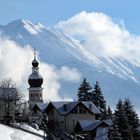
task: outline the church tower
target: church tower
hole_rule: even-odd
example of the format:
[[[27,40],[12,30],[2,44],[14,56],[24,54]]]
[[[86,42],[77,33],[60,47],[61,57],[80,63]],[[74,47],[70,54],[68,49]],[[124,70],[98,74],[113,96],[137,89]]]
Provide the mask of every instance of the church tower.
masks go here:
[[[40,86],[42,86],[43,80],[42,76],[39,74],[39,69],[38,65],[39,65],[38,61],[36,59],[36,54],[34,50],[34,60],[32,62],[32,74],[29,76],[28,81],[28,82],[30,86],[28,89],[29,91],[29,109],[33,109],[31,108],[37,103],[43,103],[42,90],[44,89]]]

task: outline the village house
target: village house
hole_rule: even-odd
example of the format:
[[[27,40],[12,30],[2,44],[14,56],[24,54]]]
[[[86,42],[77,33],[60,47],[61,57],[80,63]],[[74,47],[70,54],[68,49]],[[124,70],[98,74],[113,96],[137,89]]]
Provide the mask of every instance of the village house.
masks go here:
[[[98,136],[99,135],[105,138],[106,138],[108,129],[109,125],[110,127],[110,122],[97,120],[99,117],[101,112],[99,110],[91,101],[73,101],[69,102],[51,102],[46,106],[48,107],[43,108],[43,105],[37,104],[33,107],[32,111],[35,113],[41,113],[39,112],[46,113],[48,117],[48,128],[58,136],[62,135],[62,133],[69,134],[69,135],[78,136],[78,135],[83,136],[85,137],[86,135],[89,140],[94,138]]]
[[[77,121],[82,120],[95,120],[99,116],[100,112],[97,108],[93,103],[89,101],[90,102],[86,102],[82,101],[84,102],[50,102],[44,112],[48,115],[48,127],[56,132],[64,131],[70,134],[73,134],[74,132],[75,126],[77,122]]]
[[[75,132],[76,134],[81,136],[85,136],[86,133],[86,138],[89,140],[93,140],[93,138],[95,138],[99,140],[107,140],[108,128],[111,126],[112,122],[110,119],[108,120],[101,121],[99,120],[82,120],[78,121],[75,127]]]

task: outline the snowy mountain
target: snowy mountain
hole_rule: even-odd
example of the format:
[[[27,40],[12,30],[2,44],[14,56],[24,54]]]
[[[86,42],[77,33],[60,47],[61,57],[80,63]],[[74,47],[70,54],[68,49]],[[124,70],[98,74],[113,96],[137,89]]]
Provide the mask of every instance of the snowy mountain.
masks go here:
[[[5,37],[10,39],[14,41],[22,46],[29,45],[34,48],[35,48],[39,51],[41,60],[50,64],[52,64],[59,69],[62,66],[66,66],[72,68],[76,68],[82,75],[82,77],[87,77],[88,81],[93,85],[97,79],[101,85],[104,95],[109,104],[113,104],[117,102],[118,99],[122,97],[125,98],[129,97],[135,104],[138,107],[140,104],[137,98],[140,97],[139,93],[140,89],[140,76],[139,65],[135,65],[128,61],[124,59],[113,57],[115,58],[103,57],[99,57],[95,51],[94,55],[90,50],[83,46],[82,42],[70,36],[63,32],[59,31],[54,28],[48,28],[44,26],[39,23],[38,24],[34,24],[29,21],[20,19],[12,22],[6,25],[0,26],[0,37],[4,38]],[[77,88],[81,81],[78,83],[70,83],[61,81],[63,86],[60,92],[63,94],[69,93],[72,98],[76,97]]]

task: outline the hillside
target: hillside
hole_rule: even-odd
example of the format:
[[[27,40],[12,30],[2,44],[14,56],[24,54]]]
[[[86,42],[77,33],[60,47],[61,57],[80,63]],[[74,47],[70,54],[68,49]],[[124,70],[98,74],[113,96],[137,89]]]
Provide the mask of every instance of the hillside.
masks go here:
[[[20,130],[14,129],[4,125],[0,124],[0,139],[3,140],[30,140],[28,139],[37,140],[42,140],[42,138],[38,137],[22,131]]]

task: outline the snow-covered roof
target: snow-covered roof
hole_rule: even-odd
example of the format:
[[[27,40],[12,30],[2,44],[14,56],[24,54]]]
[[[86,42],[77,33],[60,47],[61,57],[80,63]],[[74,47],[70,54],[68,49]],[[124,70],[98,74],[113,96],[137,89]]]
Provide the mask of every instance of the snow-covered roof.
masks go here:
[[[50,102],[50,104],[52,104],[55,109],[61,114],[67,114],[71,112],[74,107],[75,107],[79,104],[81,103],[82,104],[89,110],[94,114],[100,114],[101,113],[97,107],[90,101],[77,101],[75,102],[71,101],[69,102]],[[64,105],[66,108],[67,109],[64,109]]]
[[[112,119],[108,119],[106,120],[102,120],[110,126],[112,126],[113,122],[112,123]]]
[[[79,120],[78,122],[81,127],[82,130],[85,131],[90,131],[94,129],[101,124],[101,121],[97,120]]]
[[[43,113],[46,108],[48,104],[49,103],[37,103],[37,105],[40,109]]]
[[[109,124],[104,121],[96,120],[79,120],[78,122],[80,126],[83,131],[91,131],[98,127],[100,124],[105,123],[109,126],[111,126]]]
[[[51,102],[52,104],[57,110],[60,114],[67,114],[79,103],[77,102]],[[64,111],[64,106],[65,104],[67,109],[65,110]]]
[[[48,104],[49,103],[36,103],[34,106],[36,105],[40,110],[41,112],[45,112],[44,111],[46,108]],[[33,108],[34,108],[34,107],[33,106]]]
[[[82,102],[90,111],[91,109],[91,113],[92,112],[95,114],[100,114],[101,113],[97,107],[90,101],[82,101]]]

